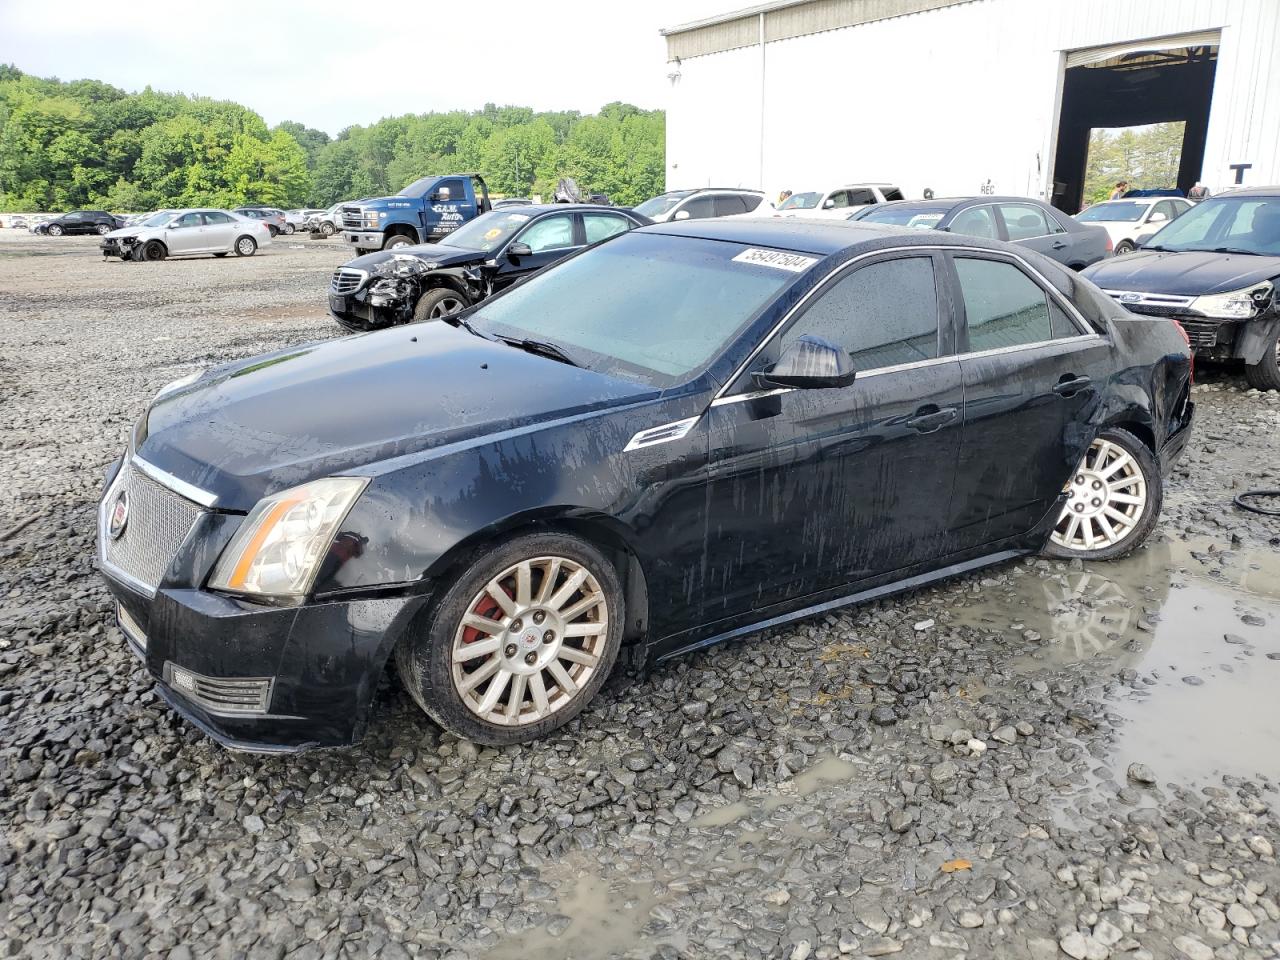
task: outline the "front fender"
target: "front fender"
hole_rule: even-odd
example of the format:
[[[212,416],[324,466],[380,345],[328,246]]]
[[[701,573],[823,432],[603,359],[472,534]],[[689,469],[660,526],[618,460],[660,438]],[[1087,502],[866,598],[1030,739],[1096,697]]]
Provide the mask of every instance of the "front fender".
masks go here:
[[[1234,355],[1244,361],[1246,365],[1256,365],[1261,361],[1269,349],[1275,349],[1276,338],[1280,331],[1280,314],[1273,311],[1269,317],[1261,317],[1242,324],[1235,342]]]

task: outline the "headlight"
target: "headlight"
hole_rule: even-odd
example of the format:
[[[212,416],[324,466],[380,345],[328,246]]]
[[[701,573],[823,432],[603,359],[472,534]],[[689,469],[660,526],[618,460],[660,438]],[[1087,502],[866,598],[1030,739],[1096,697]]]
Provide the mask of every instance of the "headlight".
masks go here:
[[[301,597],[307,594],[339,526],[368,483],[368,478],[337,477],[319,480],[266,497],[255,506],[218,560],[209,584],[211,588],[237,593],[284,597]]]
[[[393,279],[405,278],[419,275],[436,268],[436,263],[427,263],[417,257],[406,255],[393,255],[392,257],[377,264],[371,270],[372,276]]]
[[[1249,319],[1266,306],[1273,292],[1272,284],[1265,280],[1264,283],[1247,288],[1222,294],[1198,297],[1190,304],[1190,308],[1206,316],[1224,319]]]

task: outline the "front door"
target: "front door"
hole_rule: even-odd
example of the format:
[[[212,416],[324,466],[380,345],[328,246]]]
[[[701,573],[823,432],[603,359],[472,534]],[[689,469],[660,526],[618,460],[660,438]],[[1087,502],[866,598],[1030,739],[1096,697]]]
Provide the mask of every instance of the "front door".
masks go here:
[[[552,214],[541,218],[526,226],[512,238],[502,255],[498,257],[498,267],[494,282],[495,292],[581,248],[584,244],[579,236],[580,228],[576,222],[577,214],[566,212]],[[513,253],[512,248],[517,244],[525,244],[530,252],[526,254]]]
[[[962,392],[959,362],[954,359],[943,284],[935,280],[941,259],[929,254],[891,254],[849,268],[825,284],[787,328],[773,338],[708,413],[710,470],[707,530],[706,621],[735,617],[856,583],[948,552],[947,522],[960,444]],[[760,390],[750,376],[769,367],[792,340],[809,333],[848,348],[859,375],[848,387],[798,390]]]
[[[189,212],[178,218],[176,222],[166,230],[166,245],[171,255],[182,255],[200,252],[204,249],[202,233],[202,215],[198,212]]]
[[[1027,533],[1056,506],[1060,492],[1092,439],[1085,424],[1090,410],[1099,401],[1110,366],[1110,343],[1072,315],[1064,301],[1013,257],[975,252],[954,255],[952,261],[962,322],[959,328],[960,364],[964,380],[964,415],[962,467],[956,479],[954,527],[961,547],[975,547]]]

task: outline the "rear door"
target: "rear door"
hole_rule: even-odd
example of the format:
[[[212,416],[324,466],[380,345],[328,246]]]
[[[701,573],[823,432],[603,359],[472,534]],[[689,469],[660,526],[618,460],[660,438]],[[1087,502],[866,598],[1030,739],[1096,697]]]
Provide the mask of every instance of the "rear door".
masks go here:
[[[710,467],[706,553],[708,593],[706,620],[737,617],[851,584],[947,553],[951,491],[959,454],[962,397],[960,363],[953,357],[937,255],[899,252],[856,263],[826,282],[785,329],[773,336],[708,411]],[[806,334],[823,337],[849,350],[858,373],[854,383],[842,388],[761,390],[751,376],[770,367],[790,342]]]
[[[1060,262],[1066,263],[1070,258],[1070,235],[1039,207],[1033,204],[1012,202],[994,204],[1003,221],[1008,241],[1017,243]]]
[[[204,249],[213,252],[231,251],[236,233],[236,225],[231,216],[220,211],[203,211]]]
[[[994,207],[988,203],[962,209],[953,216],[945,228],[950,232],[962,235],[978,237],[996,240],[1001,239],[1000,230]]]
[[[1026,534],[1057,507],[1058,497],[1091,440],[1085,419],[1098,402],[1111,370],[1111,342],[1089,329],[1064,299],[1019,259],[995,253],[967,251],[949,255],[949,275],[959,307],[958,350],[964,386],[962,465],[956,479],[952,525],[959,548],[971,548]]]
[[[582,213],[581,216],[584,234],[583,238],[586,245],[590,245],[627,231],[633,228],[633,222],[620,214],[606,213]]]

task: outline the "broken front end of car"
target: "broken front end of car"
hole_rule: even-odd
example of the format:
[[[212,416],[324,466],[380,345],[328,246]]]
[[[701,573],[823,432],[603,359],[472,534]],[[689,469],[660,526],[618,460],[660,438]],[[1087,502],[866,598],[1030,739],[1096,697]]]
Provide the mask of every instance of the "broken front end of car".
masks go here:
[[[468,303],[475,303],[486,295],[481,276],[470,269],[441,270],[433,263],[415,256],[397,254],[366,269],[344,266],[334,271],[329,292],[329,310],[335,320],[348,331],[360,332],[413,322],[419,301],[429,289],[439,286],[451,287]]]

